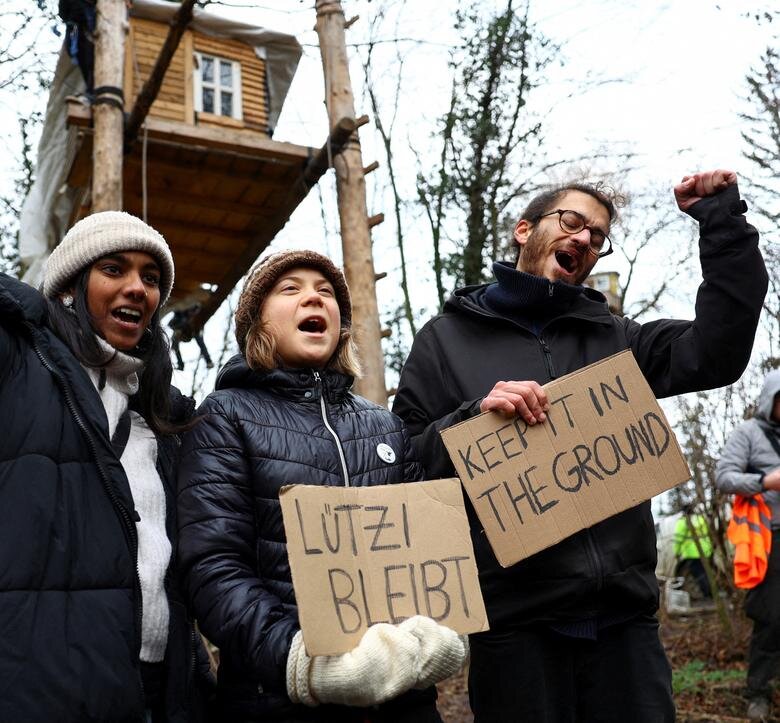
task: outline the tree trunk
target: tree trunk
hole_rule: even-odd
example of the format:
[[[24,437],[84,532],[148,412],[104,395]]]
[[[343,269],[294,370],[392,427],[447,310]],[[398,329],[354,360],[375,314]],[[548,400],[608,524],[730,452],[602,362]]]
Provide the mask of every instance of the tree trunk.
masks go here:
[[[94,138],[92,187],[92,211],[122,210],[123,107],[122,88],[123,82],[124,42],[127,31],[126,8],[124,0],[98,0],[97,7],[94,78],[95,82],[95,98],[93,106]]]
[[[345,275],[351,291],[353,306],[353,332],[359,349],[364,372],[363,378],[356,383],[356,392],[381,405],[387,405],[384,362],[381,346],[379,317],[376,297],[374,268],[368,220],[363,164],[358,135],[356,130],[342,152],[333,158],[336,178]],[[355,118],[354,102],[349,73],[344,30],[345,17],[339,0],[316,0],[317,21],[315,28],[319,38],[325,82],[326,102],[331,127],[342,117]]]

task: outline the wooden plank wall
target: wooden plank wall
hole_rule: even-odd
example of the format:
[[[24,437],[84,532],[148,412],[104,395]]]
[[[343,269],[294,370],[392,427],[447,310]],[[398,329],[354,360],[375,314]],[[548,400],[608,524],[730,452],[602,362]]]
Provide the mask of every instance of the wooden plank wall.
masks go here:
[[[144,82],[149,75],[167,35],[168,25],[140,18],[132,18],[125,53],[125,102],[127,111],[131,110],[135,99]],[[185,43],[181,42],[172,60],[157,97],[150,110],[150,116],[181,122],[193,122],[185,118],[186,98],[186,72]]]
[[[191,124],[243,128],[268,134],[267,97],[264,61],[257,56],[253,48],[236,40],[215,37],[192,31],[186,31],[169,67],[157,98],[150,110],[150,116]],[[196,120],[193,108],[193,55],[195,51],[240,62],[242,85],[242,121],[211,114],[200,113]],[[132,17],[125,52],[125,110],[131,110],[134,100],[152,69],[168,32],[168,24]]]

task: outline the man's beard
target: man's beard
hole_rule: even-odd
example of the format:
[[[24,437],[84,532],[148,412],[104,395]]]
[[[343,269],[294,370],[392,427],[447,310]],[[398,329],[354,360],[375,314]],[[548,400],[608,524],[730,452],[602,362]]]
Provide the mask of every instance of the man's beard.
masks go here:
[[[545,264],[549,256],[554,255],[554,249],[548,241],[548,236],[537,226],[529,233],[526,243],[521,248],[517,266],[519,270],[545,279]],[[555,280],[580,286],[592,270],[586,267],[588,259],[577,257],[577,276],[572,280],[564,279],[557,275]]]
[[[541,277],[544,277],[544,262],[548,253],[548,248],[542,233],[538,227],[530,232],[526,241],[525,245],[521,247],[517,268],[521,271]]]

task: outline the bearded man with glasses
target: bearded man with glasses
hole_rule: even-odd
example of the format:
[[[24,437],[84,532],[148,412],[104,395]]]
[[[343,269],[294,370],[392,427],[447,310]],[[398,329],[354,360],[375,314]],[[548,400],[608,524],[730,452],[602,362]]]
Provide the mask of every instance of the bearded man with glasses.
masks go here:
[[[686,176],[673,190],[678,207],[699,222],[702,277],[693,320],[660,319],[642,324],[611,313],[602,294],[582,285],[599,258],[612,252],[609,230],[616,214],[612,196],[600,187],[577,183],[556,187],[533,198],[513,230],[519,253],[515,262],[494,263],[495,283],[458,289],[442,310],[418,333],[403,370],[393,409],[407,424],[417,454],[430,478],[455,476],[439,431],[488,410],[522,418],[529,424],[545,424],[548,402],[542,384],[623,350],[630,348],[657,398],[728,385],[740,377],[748,361],[768,281],[755,229],[746,222],[734,172],[719,170]],[[658,637],[655,531],[648,501],[575,534],[505,570],[499,566],[473,509],[469,506],[472,534],[491,630],[471,637],[469,696],[476,723],[619,721],[658,723],[674,720],[670,667]]]

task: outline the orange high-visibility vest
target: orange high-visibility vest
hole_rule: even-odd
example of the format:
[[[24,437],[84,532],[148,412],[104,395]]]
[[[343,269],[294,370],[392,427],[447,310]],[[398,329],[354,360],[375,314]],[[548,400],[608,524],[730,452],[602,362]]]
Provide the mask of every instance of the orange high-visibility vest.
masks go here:
[[[771,511],[761,494],[749,497],[735,495],[733,503],[732,516],[727,531],[728,540],[735,546],[734,567],[734,579],[736,587],[746,589],[753,588],[763,581],[767,568],[772,539],[771,524]]]

